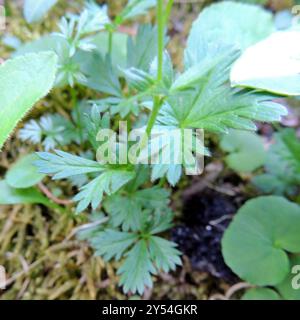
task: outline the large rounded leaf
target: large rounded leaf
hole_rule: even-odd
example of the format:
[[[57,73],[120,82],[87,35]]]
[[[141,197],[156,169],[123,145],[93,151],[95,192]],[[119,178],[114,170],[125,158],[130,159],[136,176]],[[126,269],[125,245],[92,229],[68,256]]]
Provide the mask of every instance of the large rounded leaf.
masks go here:
[[[266,39],[248,48],[236,62],[231,71],[231,82],[233,86],[243,86],[267,91],[278,94],[287,95],[300,95],[300,31],[283,31],[274,33]]]
[[[243,206],[242,206],[226,231],[222,240],[222,251],[226,264],[238,275],[243,279],[251,283],[259,285],[275,285],[281,282],[285,278],[289,271],[290,266],[288,256],[286,252],[300,252],[300,207],[297,205],[281,197],[271,196],[261,197],[249,201]]]
[[[9,185],[14,188],[27,188],[35,185],[41,181],[45,176],[45,175],[38,172],[37,167],[32,163],[40,158],[34,154],[30,154],[23,157],[16,162],[8,171],[6,175],[6,180]]]

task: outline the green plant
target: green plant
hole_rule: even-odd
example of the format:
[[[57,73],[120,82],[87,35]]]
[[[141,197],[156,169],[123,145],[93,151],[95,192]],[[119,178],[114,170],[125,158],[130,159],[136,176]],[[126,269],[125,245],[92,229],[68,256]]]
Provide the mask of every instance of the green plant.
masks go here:
[[[28,112],[33,105],[35,103],[49,92],[54,82],[56,69],[57,59],[56,55],[51,52],[42,52],[38,53],[30,54],[7,61],[0,67],[0,95],[2,107],[0,113],[0,118],[6,120],[2,122],[0,133],[0,149],[3,145],[3,144],[20,119]]]
[[[300,225],[300,207],[282,197],[274,196],[266,196],[247,201],[245,205],[241,207],[226,231],[222,240],[222,250],[225,261],[230,268],[243,279],[254,285],[263,286],[274,286],[285,295],[285,298],[291,297],[293,293],[290,271],[292,266],[296,264],[296,260],[288,255],[288,253],[296,254],[300,252],[300,239],[298,230]],[[258,299],[264,298],[266,293],[270,298],[275,299],[277,295],[268,291],[260,289],[248,291],[243,298],[248,299],[252,297]]]
[[[130,0],[122,12],[112,21],[108,18],[106,8],[89,2],[81,14],[74,14],[63,17],[59,25],[60,32],[43,37],[18,49],[15,55],[26,54],[7,63],[17,70],[21,69],[17,62],[30,57],[33,64],[39,62],[39,58],[47,55],[48,61],[53,61],[48,74],[34,72],[39,77],[33,86],[25,83],[26,92],[34,94],[32,99],[11,104],[15,101],[9,99],[14,92],[14,88],[0,88],[7,92],[8,112],[23,104],[25,109],[48,91],[52,84],[47,83],[47,91],[41,84],[47,79],[51,79],[55,69],[54,62],[58,59],[55,86],[68,89],[75,112],[69,125],[62,121],[64,130],[78,131],[71,139],[64,131],[58,130],[57,115],[47,116],[52,121],[32,121],[21,130],[21,137],[50,149],[78,140],[83,151],[93,149],[94,153],[105,147],[109,159],[116,158],[116,163],[105,162],[103,157],[75,155],[59,150],[37,153],[40,159],[34,163],[42,174],[51,174],[53,179],[72,179],[76,176],[84,177],[82,185],[73,199],[77,204],[77,214],[92,207],[91,222],[79,236],[89,241],[97,254],[107,259],[121,260],[118,272],[124,291],[142,294],[146,286],[152,287],[152,276],[160,270],[168,272],[181,263],[180,254],[175,244],[163,238],[164,233],[172,226],[173,214],[169,206],[169,193],[167,183],[175,187],[185,171],[189,173],[195,167],[200,172],[198,158],[209,154],[195,130],[190,141],[184,144],[186,130],[202,129],[209,132],[228,133],[231,129],[246,130],[256,130],[255,121],[277,121],[287,113],[286,109],[274,100],[278,96],[265,91],[234,87],[230,84],[230,71],[232,66],[246,48],[270,35],[275,29],[272,15],[260,7],[226,1],[205,8],[194,23],[188,39],[185,52],[183,73],[175,72],[171,58],[166,49],[167,42],[166,29],[173,1]],[[135,37],[120,35],[117,30],[123,23],[145,13],[156,4],[157,26],[141,25]],[[120,138],[113,152],[110,144],[113,133],[104,141],[97,136],[101,129],[116,131],[120,119],[126,120],[127,128],[121,130]],[[151,165],[140,162],[153,156],[161,156],[166,148],[171,149],[171,154],[176,161],[183,154],[184,162],[171,161],[167,163],[160,161]],[[285,277],[288,264],[286,254],[278,249],[279,270],[269,282],[273,284]],[[95,99],[78,104],[78,88],[88,87],[96,92]],[[168,138],[173,130],[177,130],[178,136],[175,144],[168,140],[162,145],[157,142],[161,136]],[[139,139],[125,144],[122,140],[134,127]],[[16,167],[7,176],[6,181],[2,182],[8,193],[20,193],[20,189],[12,190],[7,184],[16,171]],[[79,116],[82,105],[88,105],[83,117]],[[291,84],[282,79],[279,83],[286,88]],[[10,77],[2,66],[0,76]],[[121,160],[121,152],[125,150],[125,164]],[[234,255],[230,254],[229,264],[234,263]],[[137,162],[127,161],[131,154]],[[21,76],[27,77],[30,73],[26,70]],[[295,250],[294,245],[289,243],[288,249]],[[257,24],[257,16],[265,23]],[[292,206],[291,214],[299,208],[286,204]],[[39,53],[46,50],[53,53]],[[127,41],[126,46],[118,47]]]
[[[263,143],[262,139],[257,134],[250,132],[244,131],[232,130],[228,134],[223,136],[220,145],[223,150],[229,153],[225,159],[228,166],[234,170],[243,173],[248,173],[253,171],[262,166],[265,162],[266,154]]]
[[[300,181],[300,144],[299,140],[296,136],[295,130],[291,129],[285,129],[275,134],[275,142],[268,151],[265,166],[266,173],[256,176],[252,180],[254,185],[260,190],[266,193],[281,194],[286,194],[291,195],[295,194]]]

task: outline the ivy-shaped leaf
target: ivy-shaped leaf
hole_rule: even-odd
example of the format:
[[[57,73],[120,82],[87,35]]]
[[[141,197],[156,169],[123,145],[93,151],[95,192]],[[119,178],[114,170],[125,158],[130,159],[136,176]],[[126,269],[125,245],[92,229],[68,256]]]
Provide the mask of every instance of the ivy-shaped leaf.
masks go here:
[[[243,279],[253,284],[264,286],[265,285],[275,285],[280,283],[289,274],[290,264],[287,252],[295,253],[300,251],[300,206],[289,201],[281,197],[271,196],[256,198],[247,202],[241,207],[226,231],[222,240],[222,251],[226,264],[237,274]]]

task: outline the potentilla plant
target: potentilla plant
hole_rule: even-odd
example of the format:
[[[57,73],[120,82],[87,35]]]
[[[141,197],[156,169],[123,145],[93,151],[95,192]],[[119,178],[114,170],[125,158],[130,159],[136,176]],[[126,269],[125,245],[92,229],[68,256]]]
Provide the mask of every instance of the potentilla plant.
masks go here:
[[[270,62],[267,69],[256,60],[265,57],[264,41],[277,45],[275,24],[271,13],[258,6],[227,1],[212,5],[204,9],[192,26],[184,53],[184,69],[181,73],[174,69],[171,57],[166,48],[168,43],[167,28],[174,0],[130,0],[122,12],[113,20],[108,17],[106,7],[89,1],[81,14],[65,15],[59,24],[59,31],[19,48],[15,53],[15,58],[0,66],[0,85],[1,117],[0,140],[2,144],[16,124],[37,100],[45,96],[52,86],[68,88],[73,104],[72,120],[45,114],[40,120],[28,122],[20,132],[20,139],[43,145],[49,152],[39,152],[34,162],[39,171],[33,182],[22,186],[10,176],[2,183],[7,193],[28,191],[48,173],[54,179],[68,179],[78,187],[78,192],[73,199],[77,204],[75,209],[78,214],[90,214],[90,224],[84,226],[78,236],[82,239],[87,239],[97,254],[107,260],[120,260],[118,272],[120,283],[125,293],[143,293],[146,287],[152,287],[152,276],[162,271],[169,272],[181,264],[180,252],[176,248],[176,244],[165,238],[166,231],[172,226],[173,213],[169,206],[170,198],[170,186],[176,186],[183,174],[201,174],[203,167],[203,156],[210,154],[203,144],[203,132],[213,132],[225,134],[231,129],[256,130],[255,121],[279,121],[288,111],[276,101],[279,95],[299,95],[299,85],[296,89],[294,83],[300,76],[289,68],[289,74],[279,70],[270,74]],[[119,27],[137,17],[147,14],[148,10],[156,6],[156,25],[140,25],[135,36],[129,36],[119,32]],[[95,91],[95,100],[78,101],[77,87],[87,87]],[[82,147],[82,155],[74,155],[58,149],[63,146],[71,143]],[[296,29],[280,36],[291,41],[299,38],[299,33]],[[291,63],[283,47],[277,56],[286,63]],[[34,20],[38,20],[45,12],[35,12]],[[37,196],[29,201],[47,203]]]

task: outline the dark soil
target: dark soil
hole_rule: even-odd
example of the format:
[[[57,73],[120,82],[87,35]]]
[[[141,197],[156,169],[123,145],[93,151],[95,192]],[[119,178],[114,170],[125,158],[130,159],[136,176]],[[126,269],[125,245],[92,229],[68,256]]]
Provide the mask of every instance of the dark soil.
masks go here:
[[[195,194],[183,200],[182,223],[172,230],[172,240],[176,242],[181,250],[190,260],[192,268],[196,270],[209,273],[213,276],[224,280],[229,283],[237,281],[237,278],[226,265],[223,259],[221,251],[221,240],[224,232],[231,220],[238,207],[234,200],[230,197],[208,189],[203,192]]]

